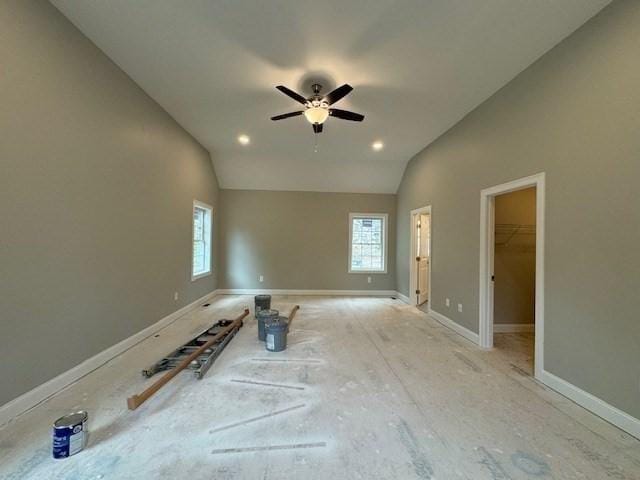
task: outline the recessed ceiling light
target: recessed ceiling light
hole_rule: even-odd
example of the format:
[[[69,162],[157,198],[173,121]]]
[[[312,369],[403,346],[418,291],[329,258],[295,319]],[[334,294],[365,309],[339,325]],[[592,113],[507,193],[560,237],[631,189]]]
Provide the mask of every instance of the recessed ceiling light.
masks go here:
[[[382,150],[384,146],[384,145],[382,141],[376,141],[372,143],[372,146],[373,150],[378,151]]]
[[[248,145],[250,142],[250,137],[247,135],[243,134],[238,136],[238,142],[243,145]]]

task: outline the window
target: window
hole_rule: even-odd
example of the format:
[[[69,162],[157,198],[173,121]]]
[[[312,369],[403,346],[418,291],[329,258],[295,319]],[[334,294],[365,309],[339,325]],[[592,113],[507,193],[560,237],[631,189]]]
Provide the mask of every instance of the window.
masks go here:
[[[356,273],[361,272],[366,273],[386,273],[387,269],[387,261],[386,257],[387,251],[387,214],[361,214],[351,213],[349,216],[350,225],[349,262],[349,273]]]
[[[194,200],[193,207],[193,235],[192,258],[192,281],[211,274],[212,268],[211,256],[212,248],[212,207],[201,202]]]

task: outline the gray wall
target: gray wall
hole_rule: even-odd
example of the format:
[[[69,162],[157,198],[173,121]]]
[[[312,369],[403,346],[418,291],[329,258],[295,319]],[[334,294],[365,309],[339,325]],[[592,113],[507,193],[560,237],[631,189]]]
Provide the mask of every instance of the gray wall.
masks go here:
[[[429,204],[433,206],[432,308],[477,333],[478,329],[480,197],[481,189],[543,171],[547,173],[546,274],[545,369],[636,417],[640,417],[640,326],[637,301],[640,281],[640,101],[640,1],[615,1],[409,162],[398,192],[397,277],[399,290],[407,295],[409,282],[409,210]],[[460,301],[465,306],[461,314],[453,306]],[[445,308],[445,297],[452,298],[452,308]]]
[[[0,273],[0,405],[122,340],[216,288],[216,276],[190,282],[191,220],[193,197],[217,205],[217,184],[208,153],[50,4],[44,1],[0,1]],[[174,290],[181,294],[178,302],[173,301]]]
[[[395,290],[395,216],[396,196],[388,194],[359,194],[230,190],[221,190],[223,209],[221,221],[223,231],[221,259],[222,263],[220,282],[223,288],[382,290]],[[348,217],[350,212],[363,213],[389,213],[388,274],[348,274]],[[367,276],[372,276],[372,284],[367,284]],[[264,275],[264,283],[258,281],[259,275]]]
[[[535,228],[530,228],[536,224],[536,188],[528,188],[495,197],[495,225],[503,224],[531,226],[514,233],[513,229],[498,228],[495,236],[494,281],[494,324],[535,324],[535,265],[536,253]]]

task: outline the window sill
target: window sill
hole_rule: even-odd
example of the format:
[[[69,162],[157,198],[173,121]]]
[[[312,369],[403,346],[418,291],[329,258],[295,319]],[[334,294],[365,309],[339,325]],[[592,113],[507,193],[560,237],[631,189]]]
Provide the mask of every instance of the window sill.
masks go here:
[[[382,271],[378,270],[369,270],[371,271],[363,270],[348,270],[349,275],[350,274],[370,274],[368,275],[375,274],[388,274],[387,270]]]
[[[202,278],[204,278],[212,275],[212,271],[210,271],[208,272],[203,273],[196,275],[192,275],[191,277],[191,281],[193,282]]]

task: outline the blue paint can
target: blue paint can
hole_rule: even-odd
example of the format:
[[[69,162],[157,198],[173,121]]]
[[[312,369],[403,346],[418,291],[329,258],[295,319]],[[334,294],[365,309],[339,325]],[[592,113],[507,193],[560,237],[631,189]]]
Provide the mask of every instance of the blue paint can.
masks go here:
[[[87,422],[88,418],[88,413],[84,411],[80,411],[62,417],[55,421],[53,427],[53,458],[56,459],[66,458],[79,452],[86,446],[88,438]]]

